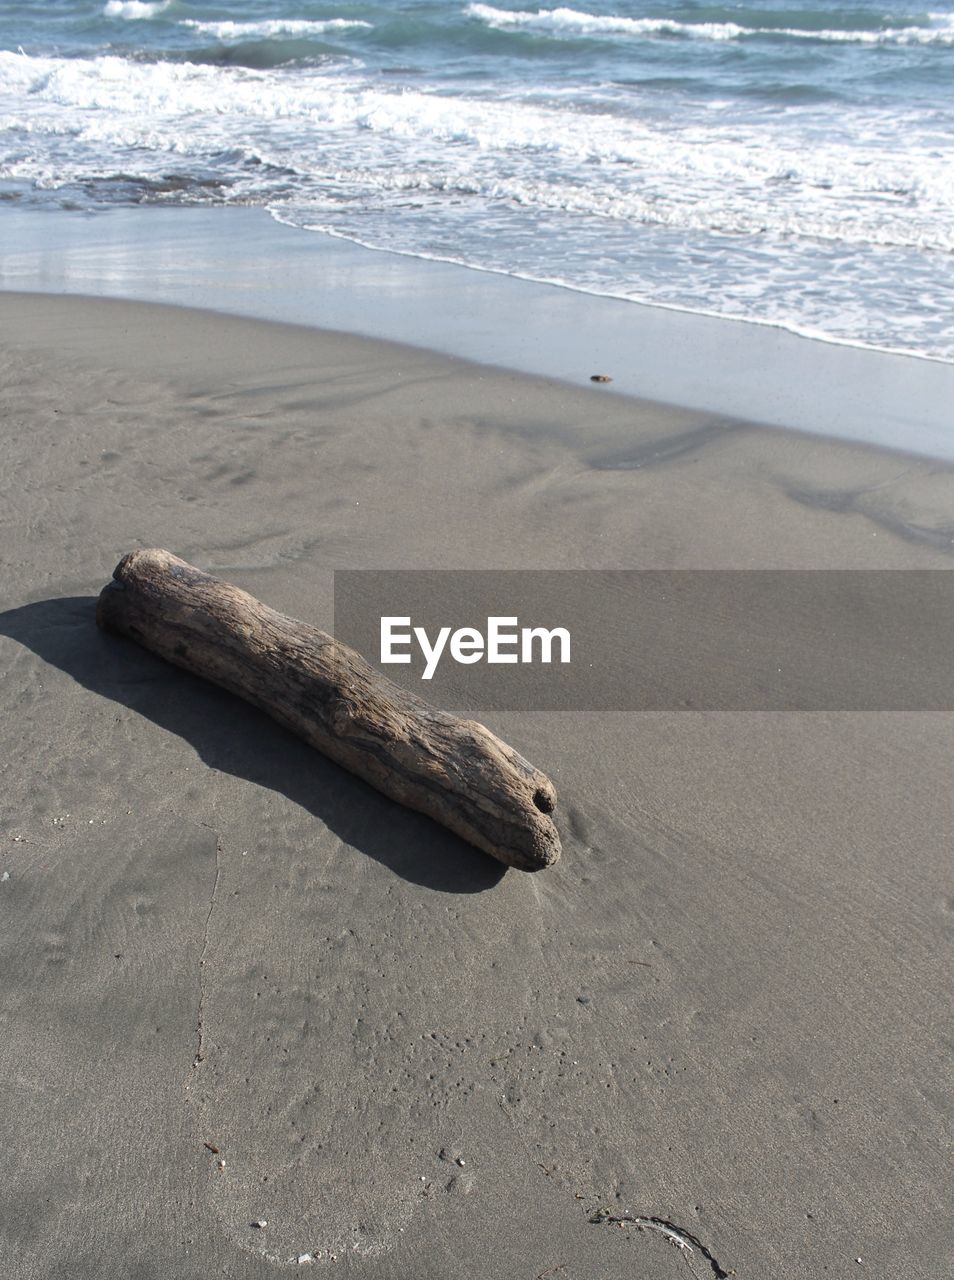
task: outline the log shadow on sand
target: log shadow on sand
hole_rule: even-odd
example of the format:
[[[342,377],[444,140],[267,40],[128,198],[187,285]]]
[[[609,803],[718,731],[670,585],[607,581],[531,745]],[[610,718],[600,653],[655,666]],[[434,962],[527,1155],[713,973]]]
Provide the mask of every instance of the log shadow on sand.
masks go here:
[[[101,633],[95,623],[96,596],[50,598],[0,613],[0,631],[64,672],[89,691],[116,702],[188,742],[207,766],[281,794],[325,824],[339,839],[391,869],[397,876],[432,890],[454,893],[479,892],[497,885],[507,869],[431,821],[392,802],[302,742],[258,710],[229,693],[173,667],[128,641]]]

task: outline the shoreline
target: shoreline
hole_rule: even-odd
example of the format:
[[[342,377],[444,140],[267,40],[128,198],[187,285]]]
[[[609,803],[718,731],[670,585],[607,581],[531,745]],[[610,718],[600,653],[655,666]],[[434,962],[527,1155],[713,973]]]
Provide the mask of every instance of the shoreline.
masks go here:
[[[83,214],[0,209],[10,248],[0,256],[0,288],[7,292],[63,293],[168,303],[385,339],[489,365],[585,385],[594,373],[613,378],[599,393],[609,398],[621,395],[946,460],[954,460],[949,404],[954,402],[954,364],[823,341],[769,326],[615,299],[448,263],[367,248],[339,237],[289,228],[261,209],[160,209],[154,207]]]
[[[610,292],[603,292],[559,279],[549,279],[458,260],[452,257],[386,248],[374,245],[352,236],[315,227],[299,228],[266,210],[279,225],[341,241],[374,253],[391,254],[417,261],[445,265],[488,274],[532,285],[560,289],[589,298],[628,303],[651,312],[664,311],[731,324],[781,330],[790,336],[828,346],[846,347],[869,353],[945,365],[954,365],[954,359],[901,348],[879,346],[846,338],[839,338],[821,331],[798,327],[781,322],[731,314]]]

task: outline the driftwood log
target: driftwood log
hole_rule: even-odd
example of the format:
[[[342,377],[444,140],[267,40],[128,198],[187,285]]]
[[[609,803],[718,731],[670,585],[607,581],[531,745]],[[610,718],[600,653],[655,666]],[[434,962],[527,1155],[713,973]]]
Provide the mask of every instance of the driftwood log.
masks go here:
[[[214,682],[258,707],[323,753],[393,799],[427,815],[502,862],[532,872],[558,861],[560,837],[549,815],[557,800],[551,780],[481,724],[440,711],[386,679],[356,652],[316,628],[276,612],[237,587],[220,581],[164,550],[138,550],[125,555],[98,599],[97,622],[102,629],[129,637],[174,664]]]

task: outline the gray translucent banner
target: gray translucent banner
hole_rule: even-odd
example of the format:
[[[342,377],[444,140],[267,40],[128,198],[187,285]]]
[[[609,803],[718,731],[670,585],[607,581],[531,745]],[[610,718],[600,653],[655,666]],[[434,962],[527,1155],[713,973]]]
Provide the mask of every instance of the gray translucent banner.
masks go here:
[[[954,710],[954,571],[431,571],[351,570],[335,572],[335,634],[391,679],[430,701],[470,714],[485,710],[757,710],[761,711]],[[385,656],[407,656],[407,662],[382,661],[382,636]]]

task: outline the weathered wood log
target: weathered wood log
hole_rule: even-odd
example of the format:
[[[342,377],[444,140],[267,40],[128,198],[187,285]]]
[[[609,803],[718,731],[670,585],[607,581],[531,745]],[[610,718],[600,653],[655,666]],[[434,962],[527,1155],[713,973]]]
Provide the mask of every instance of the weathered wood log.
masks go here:
[[[174,664],[214,682],[259,707],[304,740],[393,799],[423,813],[506,864],[530,871],[544,868],[560,858],[560,837],[549,815],[556,803],[556,791],[548,778],[481,724],[439,711],[375,671],[361,655],[316,628],[272,610],[241,589],[210,576],[164,550],[138,550],[125,555],[98,599],[97,622],[102,629],[129,637]]]

